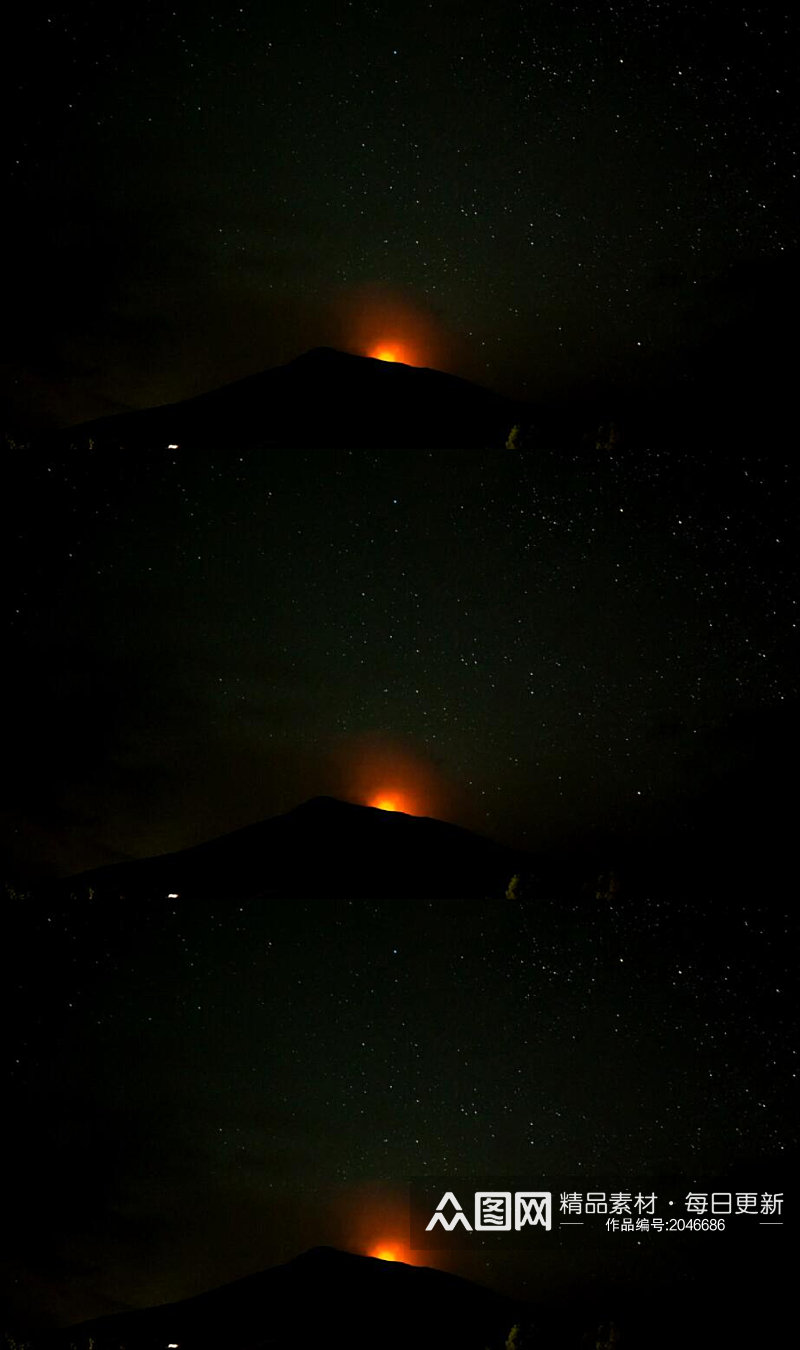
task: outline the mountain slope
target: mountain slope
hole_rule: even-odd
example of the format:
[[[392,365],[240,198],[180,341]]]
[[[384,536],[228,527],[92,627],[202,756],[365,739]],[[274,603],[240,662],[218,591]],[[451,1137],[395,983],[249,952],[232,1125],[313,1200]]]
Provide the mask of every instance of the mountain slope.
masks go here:
[[[182,898],[224,896],[419,898],[502,898],[512,874],[520,868],[523,855],[450,823],[319,797],[289,812],[179,853],[105,867],[62,883],[70,889],[80,882],[100,895],[151,896],[179,894]]]
[[[151,449],[177,445],[182,448],[335,447],[401,448],[502,447],[514,422],[530,419],[530,408],[451,374],[348,354],[329,348],[317,348],[286,364],[177,404],[106,418],[60,433],[62,438],[94,441],[99,446]]]
[[[433,1269],[383,1261],[330,1248],[315,1248],[292,1261],[181,1303],[115,1315],[35,1339],[33,1350],[63,1350],[92,1343],[95,1350],[163,1350],[171,1344],[186,1350],[267,1350],[272,1347],[311,1344],[370,1348],[456,1345],[463,1350],[482,1350],[488,1343],[501,1345],[524,1305],[453,1275]]]

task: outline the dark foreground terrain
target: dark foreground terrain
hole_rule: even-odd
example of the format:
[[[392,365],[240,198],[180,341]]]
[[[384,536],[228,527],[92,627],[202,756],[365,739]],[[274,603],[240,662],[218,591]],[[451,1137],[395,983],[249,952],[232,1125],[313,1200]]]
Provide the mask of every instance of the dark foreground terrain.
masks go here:
[[[101,419],[56,435],[53,440],[92,443],[105,449],[123,446],[128,450],[165,448],[172,442],[183,449],[222,448],[235,440],[242,448],[297,447],[353,448],[381,446],[385,448],[503,446],[514,424],[532,419],[532,408],[445,372],[377,360],[326,348],[315,348],[290,362],[180,403]]]
[[[660,1350],[735,1347],[778,1342],[757,1339],[777,1326],[777,1309],[761,1307],[755,1291],[713,1289],[675,1289],[672,1299],[664,1289],[648,1299],[634,1293],[581,1293],[559,1306],[535,1307],[438,1269],[379,1260],[324,1247],[311,1250],[287,1263],[182,1302],[105,1317],[26,1340],[23,1350],[219,1350],[284,1350],[297,1345],[349,1346],[354,1350],[405,1350],[412,1345],[427,1350],[504,1350]]]
[[[526,855],[447,822],[320,797],[309,801],[287,813],[179,853],[105,867],[59,883],[58,892],[91,890],[98,898],[163,898],[173,893],[185,899],[255,897],[383,898],[392,899],[502,897],[513,875],[529,862]]]

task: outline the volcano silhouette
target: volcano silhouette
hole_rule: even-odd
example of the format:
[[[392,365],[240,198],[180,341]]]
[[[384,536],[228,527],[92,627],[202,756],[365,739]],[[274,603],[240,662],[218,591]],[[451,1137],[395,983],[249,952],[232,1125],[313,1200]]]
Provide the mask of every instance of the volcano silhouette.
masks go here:
[[[355,355],[324,347],[312,350],[286,364],[177,404],[104,418],[68,432],[71,439],[82,433],[100,448],[157,449],[174,445],[182,449],[295,447],[348,448],[458,448],[503,447],[513,424],[531,417],[528,407],[452,374]]]
[[[130,898],[177,894],[183,898],[219,896],[333,898],[502,898],[514,872],[519,871],[527,856],[458,826],[438,820],[353,804],[328,797],[317,797],[286,813],[182,852],[108,866],[84,874],[80,880],[96,893]],[[64,884],[74,888],[75,878]]]
[[[284,1264],[183,1302],[106,1317],[36,1339],[32,1350],[65,1350],[71,1345],[93,1344],[94,1350],[162,1350],[174,1344],[185,1350],[264,1350],[298,1344],[368,1348],[437,1347],[456,1345],[462,1350],[481,1350],[489,1343],[501,1345],[525,1306],[455,1275],[425,1267],[414,1267],[323,1247],[315,1248]]]

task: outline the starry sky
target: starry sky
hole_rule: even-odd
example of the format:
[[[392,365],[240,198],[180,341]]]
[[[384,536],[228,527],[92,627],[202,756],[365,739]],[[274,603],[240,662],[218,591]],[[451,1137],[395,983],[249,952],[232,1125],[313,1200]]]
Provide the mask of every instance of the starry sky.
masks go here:
[[[223,6],[25,6],[10,51],[12,201],[6,333],[9,638],[2,813],[14,1099],[2,1311],[58,1322],[193,1293],[328,1241],[360,1252],[403,1241],[411,1176],[587,1174],[645,1184],[663,1170],[702,1183],[725,1168],[766,1168],[776,1184],[797,1132],[786,1105],[792,1079],[787,748],[797,729],[797,470],[782,420],[789,360],[780,324],[793,269],[790,19],[756,4]],[[282,362],[323,343],[366,356],[381,346],[518,397],[620,413],[621,439],[601,437],[477,450],[256,449],[239,445],[110,454],[76,435],[29,443],[30,433],[189,396]],[[107,909],[34,883],[193,845],[322,794],[440,817],[545,858],[563,884],[475,902],[213,902]],[[603,1279],[629,1292],[659,1278],[648,1250],[545,1264],[466,1253],[439,1262],[511,1291],[545,1299]],[[705,1268],[682,1249],[664,1277],[702,1284]],[[626,405],[636,406],[639,435],[625,437]],[[666,411],[687,434],[657,434]]]
[[[271,366],[322,343],[358,352],[390,336],[417,361],[537,399],[588,389],[686,398],[687,409],[708,386],[730,399],[732,374],[779,397],[788,363],[776,330],[796,272],[796,105],[792,97],[795,26],[789,7],[666,0],[616,3],[470,3],[232,5],[225,3],[45,6],[36,0],[17,16],[8,51],[10,211],[4,361],[10,426],[50,425],[181,398]]]
[[[722,1255],[714,1244],[663,1236],[657,1255],[645,1240],[581,1249],[414,1251],[408,1248],[408,1180],[448,1176],[464,1190],[470,1177],[516,1177],[536,1188],[565,1176],[598,1177],[601,1190],[661,1190],[661,1176],[694,1190],[730,1190],[718,1180],[733,1168],[738,1186],[791,1193],[789,1164],[795,1133],[786,1094],[791,1077],[791,915],[769,897],[651,895],[507,902],[217,901],[183,907],[160,896],[136,909],[62,900],[28,915],[8,974],[15,1016],[10,1168],[5,1186],[8,1226],[3,1271],[12,1306],[64,1321],[188,1295],[273,1264],[321,1241],[368,1254],[387,1248],[417,1264],[432,1264],[545,1303],[608,1286],[622,1320],[636,1290],[667,1289],[686,1334],[693,1328],[688,1308]],[[781,1229],[759,1230],[748,1248],[742,1278],[758,1273],[767,1302],[786,1250]],[[729,1243],[721,1263],[728,1286],[733,1268]]]
[[[13,543],[11,704],[7,741],[6,835],[14,865],[31,875],[56,874],[184,847],[275,814],[321,792],[369,805],[381,793],[397,794],[411,812],[453,820],[511,845],[539,849],[597,835],[642,840],[691,827],[697,809],[715,839],[720,815],[780,833],[780,758],[794,723],[796,684],[795,473],[785,454],[710,445],[701,451],[305,451],[158,452],[144,476],[137,457],[78,454],[68,445],[20,466]]]

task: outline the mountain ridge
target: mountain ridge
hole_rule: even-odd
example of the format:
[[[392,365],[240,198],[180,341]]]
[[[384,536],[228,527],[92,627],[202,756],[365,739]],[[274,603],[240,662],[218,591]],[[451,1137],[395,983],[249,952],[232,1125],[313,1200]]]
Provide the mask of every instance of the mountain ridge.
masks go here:
[[[195,845],[169,853],[103,865],[51,884],[60,889],[88,888],[95,892],[137,893],[208,897],[222,891],[232,899],[239,895],[310,898],[478,898],[503,895],[513,873],[532,861],[528,855],[451,822],[363,805],[319,795],[285,812]]]
[[[528,1305],[450,1272],[385,1260],[321,1245],[277,1265],[185,1299],[150,1307],[109,1314],[58,1330],[40,1333],[29,1343],[32,1350],[67,1350],[68,1346],[91,1344],[97,1350],[162,1350],[171,1343],[185,1350],[210,1350],[222,1343],[230,1350],[262,1350],[288,1344],[302,1326],[306,1334],[343,1336],[341,1342],[358,1347],[378,1344],[400,1348],[413,1335],[415,1344],[435,1347],[445,1335],[455,1334],[466,1350],[481,1350],[488,1339],[503,1338]]]
[[[328,347],[316,347],[285,363],[176,402],[112,414],[47,434],[46,441],[80,441],[137,448],[218,448],[233,437],[241,448],[454,448],[503,447],[514,423],[533,419],[534,408],[449,372],[362,356]]]

